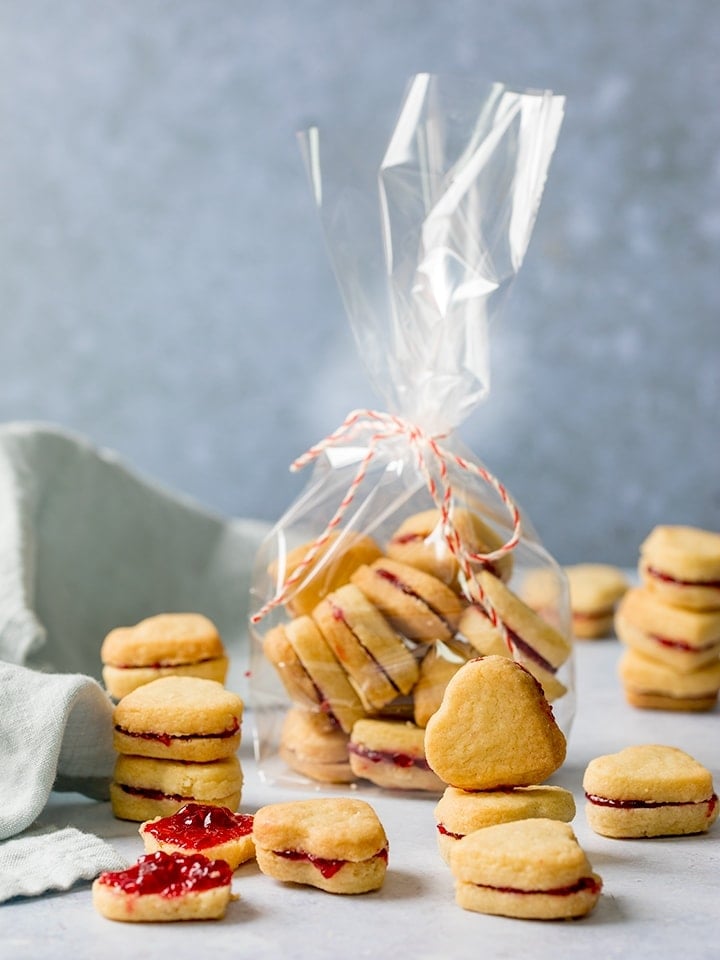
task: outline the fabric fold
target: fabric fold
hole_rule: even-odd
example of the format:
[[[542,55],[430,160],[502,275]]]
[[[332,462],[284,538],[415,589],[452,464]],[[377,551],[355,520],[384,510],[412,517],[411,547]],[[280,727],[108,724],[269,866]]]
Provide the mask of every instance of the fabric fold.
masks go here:
[[[223,518],[133,472],[112,452],[58,427],[34,423],[0,424],[0,786],[0,840],[27,829],[46,805],[51,790],[72,790],[100,800],[106,797],[115,757],[112,745],[112,703],[101,685],[100,645],[109,630],[163,612],[196,612],[206,614],[217,626],[241,684],[248,654],[247,611],[250,577],[257,546],[269,527],[257,521]]]
[[[35,896],[54,890],[67,890],[80,880],[90,881],[106,870],[122,870],[128,866],[127,861],[109,844],[94,835],[85,833],[71,827],[61,829],[46,827],[6,842],[0,846],[0,903],[15,897]]]
[[[107,798],[109,781],[114,761],[112,742],[112,703],[95,679],[80,675],[45,674],[15,665],[0,663],[0,766],[3,772],[0,794],[0,839],[5,839],[27,828],[43,810],[58,774],[62,775],[67,787],[82,793],[90,786],[93,795]]]

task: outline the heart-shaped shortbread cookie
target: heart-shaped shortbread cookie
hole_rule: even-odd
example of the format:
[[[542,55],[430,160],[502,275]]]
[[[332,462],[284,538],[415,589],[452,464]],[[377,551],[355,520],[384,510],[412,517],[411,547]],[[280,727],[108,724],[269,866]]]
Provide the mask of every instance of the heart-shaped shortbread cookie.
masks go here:
[[[596,904],[602,888],[602,879],[593,870],[570,825],[550,819],[541,818],[499,824],[479,829],[457,842],[450,855],[450,866],[456,881],[456,900],[463,908],[483,913],[523,918],[546,919],[570,918],[587,914]]]
[[[543,694],[541,686],[522,666],[505,657],[488,656],[470,661],[460,668],[447,686],[440,708],[429,720],[425,736],[426,760],[433,770],[445,783],[467,790],[490,790],[502,787],[523,786],[541,783],[560,767],[566,756],[566,741]]]
[[[605,836],[623,838],[682,835],[707,832],[718,817],[718,799],[714,789],[711,772],[691,756],[678,748],[656,744],[645,744],[628,747],[614,754],[597,757],[588,764],[583,780],[587,801],[586,812],[588,823],[595,832]]]

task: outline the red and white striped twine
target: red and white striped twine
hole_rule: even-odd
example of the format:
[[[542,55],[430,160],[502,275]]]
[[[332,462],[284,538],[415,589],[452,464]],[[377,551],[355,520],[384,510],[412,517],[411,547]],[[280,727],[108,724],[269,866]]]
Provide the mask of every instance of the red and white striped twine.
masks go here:
[[[345,495],[321,535],[312,542],[302,560],[276,593],[250,620],[257,624],[275,607],[282,604],[292,590],[301,580],[319,553],[339,526],[366,476],[379,444],[394,437],[407,437],[432,499],[441,514],[443,534],[448,547],[457,559],[462,573],[463,588],[468,600],[482,606],[493,625],[502,631],[508,646],[512,648],[506,629],[474,574],[472,564],[494,561],[514,550],[521,538],[521,519],[519,510],[502,484],[485,469],[442,447],[438,437],[426,434],[417,426],[397,416],[368,409],[360,409],[350,413],[340,427],[294,461],[290,467],[294,473],[315,460],[327,449],[339,443],[345,443],[376,425],[367,442],[367,449]],[[478,477],[495,490],[510,514],[514,529],[509,539],[497,549],[484,553],[472,553],[466,549],[452,520],[453,490],[449,475],[448,463]],[[429,451],[431,464],[436,468],[439,485],[428,462],[426,451]]]

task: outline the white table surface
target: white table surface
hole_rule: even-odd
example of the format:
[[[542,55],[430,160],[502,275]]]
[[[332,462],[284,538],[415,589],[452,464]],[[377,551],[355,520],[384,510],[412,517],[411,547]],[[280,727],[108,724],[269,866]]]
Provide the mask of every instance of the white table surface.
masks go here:
[[[92,907],[89,883],[68,892],[0,905],[0,957],[7,960],[66,957],[78,960],[161,957],[171,960],[194,960],[213,955],[234,958],[305,958],[315,960],[362,957],[463,958],[624,958],[720,958],[720,823],[706,836],[623,841],[598,837],[586,825],[581,785],[584,768],[591,758],[633,744],[653,742],[681,747],[709,767],[720,786],[720,728],[718,710],[698,715],[636,710],[625,703],[615,670],[621,647],[615,639],[578,643],[576,657],[578,708],[570,736],[567,761],[551,781],[573,790],[579,808],[573,826],[596,871],[604,878],[604,890],[595,912],[580,921],[540,922],[490,917],[464,911],[455,905],[452,877],[436,851],[433,798],[359,792],[376,808],[390,839],[389,871],[382,891],[357,897],[331,896],[315,889],[282,885],[260,874],[254,863],[240,867],[232,887],[239,896],[221,922],[144,925],[114,923],[99,916]],[[71,824],[105,837],[132,861],[143,852],[136,825],[114,820],[107,804],[92,803],[74,795],[54,794],[41,820],[60,826]],[[241,810],[251,812],[264,804],[308,795],[263,783],[257,775],[248,744],[241,751],[246,781]]]

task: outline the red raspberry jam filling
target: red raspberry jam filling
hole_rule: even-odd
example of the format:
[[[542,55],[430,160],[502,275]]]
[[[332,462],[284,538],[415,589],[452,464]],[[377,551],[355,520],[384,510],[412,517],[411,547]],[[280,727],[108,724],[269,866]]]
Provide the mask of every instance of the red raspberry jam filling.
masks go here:
[[[424,597],[419,594],[403,581],[390,571],[378,567],[375,571],[376,575],[388,582],[403,593],[421,603],[444,624],[451,635],[455,632],[451,627],[442,612],[436,608]]]
[[[462,839],[465,835],[452,832],[447,829],[442,823],[437,823],[437,829],[440,834],[455,839]]]
[[[398,535],[392,538],[391,543],[398,545],[405,545],[409,543],[420,542],[426,539],[425,535],[420,533],[405,533],[407,534]]]
[[[569,896],[577,893],[586,891],[594,894],[599,894],[602,888],[602,882],[599,878],[591,877],[584,877],[574,884],[563,887],[545,890],[526,890],[509,887],[480,884],[474,884],[481,888],[498,891],[503,893],[518,894],[536,894],[556,896]]]
[[[386,679],[399,694],[401,692],[390,675],[385,670],[380,662],[373,653],[363,642],[361,638],[352,627],[348,621],[342,608],[331,602],[330,605],[332,616],[335,621],[342,623],[372,663],[384,674]],[[340,661],[345,662],[344,652],[342,646],[336,643],[333,648]]]
[[[191,661],[185,661],[179,662],[175,660],[169,661],[159,661],[148,664],[121,664],[111,665],[116,669],[151,669],[172,668],[193,666],[209,662],[219,658],[213,657],[207,657]]]
[[[225,807],[188,802],[175,814],[147,825],[143,830],[160,841],[198,850],[235,840],[250,834],[253,828],[253,815],[236,814]]]
[[[551,674],[555,674],[558,668],[548,661],[530,644],[521,637],[507,624],[503,623],[509,641],[512,648],[524,655],[526,659],[530,660]],[[482,606],[478,604],[473,604],[473,608],[487,620],[490,619]]]
[[[321,874],[325,879],[329,879],[336,875],[348,861],[344,859],[329,859],[321,858],[302,850],[283,850],[279,851],[273,851],[275,855],[284,859],[295,861],[303,861],[311,863]],[[368,859],[383,859],[386,863],[388,859],[388,852],[386,847]]]
[[[124,784],[117,784],[118,787],[126,793],[152,800],[162,801],[163,800],[172,800],[178,802],[186,802],[191,799],[183,795],[165,793],[158,789],[136,787]]]
[[[651,801],[627,799],[618,799],[608,798],[597,795],[586,793],[586,799],[591,803],[600,806],[622,809],[658,808],[672,806],[687,806],[708,805],[708,817],[712,814],[719,798],[714,794],[708,799],[701,801]]]
[[[332,710],[330,702],[325,696],[321,689],[302,663],[299,661],[299,666],[305,675],[309,684],[313,687],[317,704],[322,712],[336,727],[340,728],[340,724]]]
[[[532,661],[545,670],[553,674],[557,673],[557,668],[548,661],[532,646],[522,638],[505,623],[505,628],[507,632],[511,645],[519,651],[523,656]]]
[[[199,892],[231,884],[232,872],[228,864],[221,860],[211,860],[201,854],[185,855],[159,851],[139,857],[135,865],[123,871],[101,873],[99,882],[127,895],[158,895],[168,898],[174,898],[193,892]]]
[[[333,620],[342,625],[350,633],[353,638],[360,646],[369,658],[377,664],[377,662],[371,653],[363,644],[361,640],[352,628],[346,617],[343,609],[336,604],[328,600]],[[348,659],[344,644],[336,642],[333,645],[333,651],[339,659],[341,663],[346,663]]]
[[[165,746],[170,746],[173,742],[194,740],[221,739],[229,738],[235,736],[240,729],[240,723],[238,718],[233,718],[233,723],[231,727],[219,733],[201,733],[178,735],[173,735],[168,733],[146,732],[142,732],[130,731],[118,725],[114,726],[118,732],[130,737],[138,738],[160,742]]]
[[[350,742],[348,746],[349,752],[375,763],[386,762],[402,768],[414,767],[424,770],[430,770],[429,765],[424,757],[419,757],[400,752],[374,750],[364,746]]]
[[[648,634],[649,639],[663,646],[679,650],[690,653],[703,653],[718,646],[718,641],[695,647],[684,641],[673,639],[652,634]]]
[[[647,574],[654,578],[662,581],[680,586],[692,586],[705,587],[715,589],[720,589],[720,580],[711,580],[707,581],[699,580],[689,580],[677,578],[661,571],[654,567],[648,565],[644,568]]]

